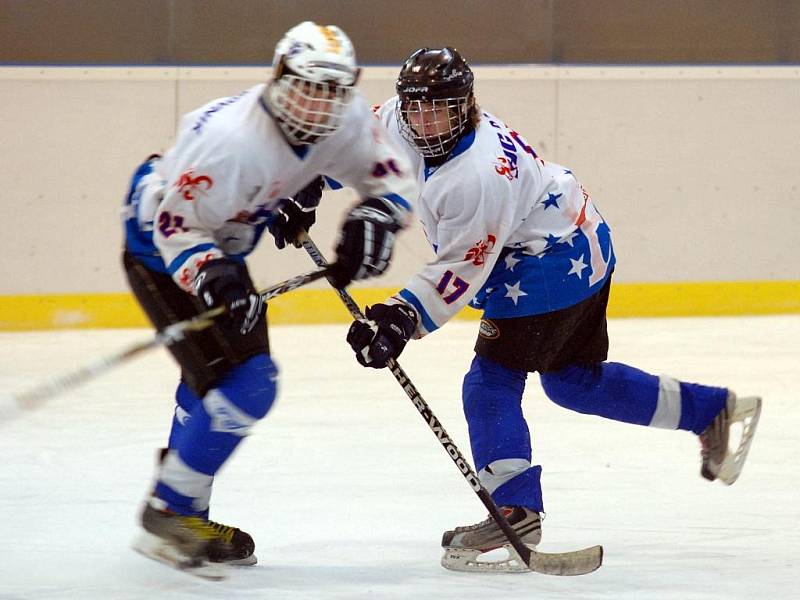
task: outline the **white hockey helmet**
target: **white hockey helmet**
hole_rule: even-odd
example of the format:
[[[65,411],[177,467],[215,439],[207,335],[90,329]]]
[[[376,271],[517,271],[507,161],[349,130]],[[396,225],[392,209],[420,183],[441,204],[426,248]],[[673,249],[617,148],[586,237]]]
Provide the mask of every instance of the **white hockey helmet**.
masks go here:
[[[341,127],[345,108],[352,98],[354,87],[359,74],[352,42],[342,30],[335,26],[321,26],[307,20],[290,29],[277,44],[273,61],[273,78],[266,88],[265,99],[270,110],[290,143],[297,145],[311,144],[334,133]]]

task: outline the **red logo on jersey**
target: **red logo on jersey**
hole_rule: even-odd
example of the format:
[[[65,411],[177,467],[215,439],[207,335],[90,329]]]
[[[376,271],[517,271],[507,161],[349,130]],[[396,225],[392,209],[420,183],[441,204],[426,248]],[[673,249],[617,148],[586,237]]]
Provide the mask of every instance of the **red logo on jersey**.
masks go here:
[[[505,157],[497,157],[495,165],[495,169],[497,173],[505,177],[511,181],[518,177],[518,169],[517,165]]]
[[[209,176],[203,175],[195,176],[193,169],[192,168],[180,175],[174,186],[181,194],[185,200],[190,201],[195,200],[195,194],[198,190],[202,191],[210,189],[213,185],[213,181]]]
[[[213,253],[207,253],[201,258],[195,261],[194,268],[192,269],[186,267],[182,269],[179,279],[180,285],[185,289],[191,288],[194,282],[194,276],[200,269],[203,266],[210,261],[219,257]]]
[[[494,246],[497,238],[494,235],[488,234],[486,241],[482,240],[478,241],[465,255],[464,260],[470,260],[475,266],[481,266],[485,264],[485,256],[490,253]]]

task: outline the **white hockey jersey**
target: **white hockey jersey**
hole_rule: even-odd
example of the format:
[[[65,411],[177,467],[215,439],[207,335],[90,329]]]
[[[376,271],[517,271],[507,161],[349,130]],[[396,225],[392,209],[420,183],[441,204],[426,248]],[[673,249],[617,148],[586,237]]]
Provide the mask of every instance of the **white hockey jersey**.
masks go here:
[[[390,142],[361,95],[357,93],[347,108],[342,128],[333,135],[309,146],[293,147],[288,144],[271,116],[263,99],[265,84],[259,84],[237,95],[212,101],[182,118],[175,145],[161,158],[149,159],[135,174],[125,206],[127,248],[151,269],[169,273],[180,287],[191,292],[198,269],[207,261],[225,256],[240,258],[252,251],[266,227],[279,200],[295,194],[320,174],[328,175],[364,196],[388,198],[404,213],[409,213],[418,191],[407,160]]]
[[[430,166],[400,135],[395,115],[398,99],[394,97],[377,110],[382,123],[398,144],[404,144],[418,177],[421,194],[416,208],[426,235],[436,254],[436,259],[411,278],[395,299],[410,303],[420,314],[419,337],[438,328],[468,304],[484,310],[484,318],[508,318],[549,312],[571,306],[599,291],[613,269],[615,261],[609,229],[571,170],[542,160],[521,136],[488,112],[483,112],[479,125],[459,142],[442,166]]]

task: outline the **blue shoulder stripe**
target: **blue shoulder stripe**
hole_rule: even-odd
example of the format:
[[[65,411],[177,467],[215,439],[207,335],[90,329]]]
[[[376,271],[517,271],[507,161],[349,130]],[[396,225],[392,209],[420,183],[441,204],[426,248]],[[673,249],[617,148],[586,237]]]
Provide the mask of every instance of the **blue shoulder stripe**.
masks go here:
[[[428,332],[432,332],[439,328],[432,320],[422,304],[419,300],[413,293],[406,289],[402,289],[398,294],[401,298],[413,306],[417,311],[423,325]]]
[[[402,197],[396,194],[387,194],[383,196],[383,197],[392,202],[401,206],[405,210],[410,213],[414,212],[409,202]]]
[[[210,249],[216,246],[212,243],[204,243],[192,247],[182,252],[169,264],[167,269],[169,274],[172,275],[193,255]]]

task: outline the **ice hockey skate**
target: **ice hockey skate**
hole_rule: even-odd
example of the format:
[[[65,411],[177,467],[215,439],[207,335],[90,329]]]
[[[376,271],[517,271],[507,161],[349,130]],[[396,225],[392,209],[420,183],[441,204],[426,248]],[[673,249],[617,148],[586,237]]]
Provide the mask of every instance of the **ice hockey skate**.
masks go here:
[[[193,575],[206,579],[219,580],[225,577],[224,564],[243,565],[251,565],[257,562],[254,552],[254,544],[251,537],[238,529],[227,526],[196,516],[187,516],[156,508],[151,502],[147,502],[143,511],[141,521],[144,531],[133,544],[135,550],[148,557]]]
[[[250,566],[257,563],[257,558],[254,554],[254,541],[248,533],[236,528],[213,521],[208,519],[207,524],[216,531],[217,540],[223,542],[212,545],[209,550],[209,562],[222,563],[240,566]],[[169,448],[159,448],[157,456],[157,465],[162,465],[169,451]]]
[[[528,572],[531,568],[521,562],[502,531],[491,517],[474,525],[456,527],[443,533],[442,546],[445,550],[441,563],[444,568],[456,571],[479,572]],[[526,546],[533,548],[541,541],[541,521],[539,513],[523,507],[501,507],[501,512]],[[503,558],[484,557],[480,556],[503,548],[508,556]]]
[[[726,405],[704,432],[700,436],[702,462],[701,475],[710,481],[719,480],[728,485],[733,484],[740,475],[759,420],[762,401],[760,397],[748,397],[738,398],[734,392],[729,391]],[[738,446],[732,453],[730,449],[731,426],[741,422],[741,432]]]

